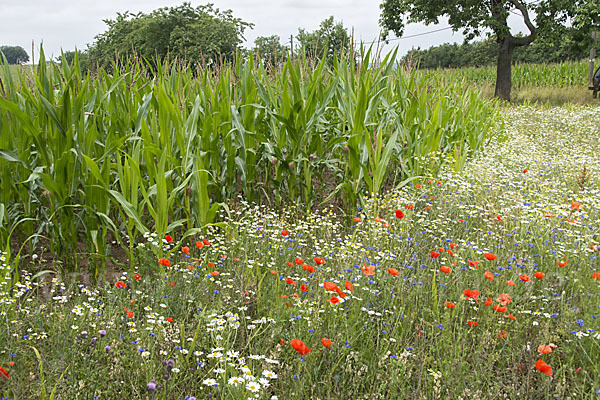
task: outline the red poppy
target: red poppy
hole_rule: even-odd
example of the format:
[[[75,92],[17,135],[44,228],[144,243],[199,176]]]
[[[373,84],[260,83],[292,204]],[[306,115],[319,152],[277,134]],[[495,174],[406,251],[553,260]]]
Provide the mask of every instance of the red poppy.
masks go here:
[[[330,347],[333,343],[330,339],[324,338],[323,339],[322,337],[321,342],[326,348],[330,348]]]
[[[494,281],[494,278],[493,273],[487,271],[484,273],[484,277],[489,280]]]
[[[538,360],[535,364],[535,368],[539,371],[551,377],[553,374],[552,368],[542,360]]]
[[[508,314],[504,316],[512,320],[516,320],[517,319],[514,315],[510,314]]]
[[[125,306],[124,309],[126,313],[129,318],[133,318],[134,317],[134,313],[126,308]]]
[[[361,222],[361,218],[357,217],[354,217],[353,220],[356,224],[357,223]]]
[[[211,268],[215,266],[215,263],[211,262],[208,262],[208,266]]]
[[[491,298],[487,298],[485,302],[483,303],[487,306],[491,306],[493,303],[493,299]]]
[[[291,284],[289,285],[294,284],[297,282],[288,277],[285,278],[286,283]]]
[[[334,283],[329,281],[325,281],[324,284],[324,289],[328,291],[334,291],[338,290],[338,286]]]
[[[537,348],[539,354],[542,355],[551,353],[553,349],[553,347],[549,345],[541,344],[543,345],[538,346],[538,350]]]
[[[325,260],[322,258],[318,257],[314,257],[314,261],[317,265],[321,265],[325,264]]]
[[[513,280],[507,280],[506,283],[510,286],[516,286],[516,285]]]
[[[505,330],[501,330],[499,334],[498,333],[498,338],[499,338],[503,339],[507,337],[507,332]]]
[[[451,272],[452,270],[451,268],[446,266],[442,266],[440,269],[440,271],[447,274]]]
[[[302,284],[300,287],[301,291],[306,292],[309,290],[307,285],[306,284]]]
[[[273,270],[270,270],[270,273],[273,275],[277,275],[277,271]]]
[[[210,246],[212,244],[205,238],[203,239],[202,240],[204,245],[206,246]]]
[[[432,250],[431,252],[430,250],[430,257],[432,258],[436,258],[440,256],[440,253],[437,252]]]
[[[196,248],[201,249],[204,247],[204,243],[201,241],[196,241]]]
[[[242,261],[238,258],[233,258],[233,260],[237,262]]]
[[[387,270],[389,274],[396,276],[400,273],[399,272],[397,269],[392,268],[388,268]]]
[[[336,288],[336,293],[337,293],[339,297],[344,298],[347,296],[347,295],[338,288]]]
[[[352,292],[353,290],[353,284],[347,280],[346,280],[344,285],[346,289]]]
[[[282,236],[286,236],[289,235],[289,231],[287,230],[283,230],[280,232]]]
[[[364,275],[374,275],[375,273],[375,267],[374,265],[366,266],[366,264],[363,264],[362,271]]]
[[[422,185],[420,184],[416,184],[415,187],[417,189],[421,189]]]
[[[502,293],[496,301],[503,305],[506,305],[511,303],[512,302],[512,298],[510,295],[503,293]]]
[[[291,345],[299,354],[304,355],[308,354],[311,350],[311,348],[308,348],[301,340],[297,339],[292,339],[290,342]]]
[[[449,249],[447,250],[446,251],[450,257],[453,257],[454,256],[454,252],[453,254],[452,250]]]
[[[452,249],[455,249],[458,245],[455,243],[450,243],[449,247]]]
[[[591,275],[593,279],[600,280],[600,272],[593,272]]]
[[[497,217],[496,215],[496,220],[501,221],[502,221],[502,218],[499,214]]]
[[[175,286],[175,282],[168,282],[168,284],[171,288]]]
[[[480,295],[480,291],[476,290],[465,289],[464,291],[463,289],[463,293],[467,298],[476,299]]]
[[[285,342],[284,338],[280,338],[280,343],[282,346],[286,345],[286,340]]]
[[[116,287],[120,289],[124,289],[128,287],[127,286],[123,281],[117,281],[115,284]]]
[[[220,274],[219,271],[212,271],[211,274],[212,277],[215,277],[219,275]]]
[[[521,275],[520,278],[522,281],[526,282],[530,280],[530,277],[528,275],[524,274],[525,275]]]
[[[445,304],[446,307],[449,308],[453,308],[457,305],[454,303],[446,301]]]
[[[485,254],[484,252],[484,256],[487,260],[492,261],[497,259],[497,256],[495,254],[486,252]]]
[[[10,378],[10,375],[4,368],[0,367],[0,374],[6,379]]]
[[[185,247],[181,247],[183,248],[181,249],[184,254],[189,255],[190,255],[190,250],[188,246],[183,246]]]
[[[310,273],[314,273],[315,271],[313,267],[309,265],[305,264],[303,265],[303,269],[309,272]]]
[[[134,274],[134,278],[138,281],[140,281],[142,278],[140,274],[139,273],[135,273],[137,274]]]
[[[528,171],[528,169],[524,169],[523,172],[523,173],[527,173]]]
[[[399,219],[405,218],[404,217],[405,215],[404,214],[401,210],[396,210],[395,213],[396,218]]]
[[[173,318],[172,317],[168,317],[166,318],[167,322],[173,322]]]
[[[571,209],[574,209],[579,210],[582,203],[573,201],[571,204]]]
[[[467,320],[467,325],[471,326],[469,327],[474,327],[478,326],[478,322],[469,320],[468,322]]]
[[[535,272],[534,275],[534,277],[538,279],[542,279],[545,278],[545,274],[542,272]]]
[[[302,265],[303,263],[303,259],[301,258],[295,258],[295,263],[298,265]]]
[[[474,266],[477,270],[478,268],[478,264],[480,261],[469,260],[468,263],[469,266]]]
[[[332,304],[336,304],[340,302],[339,298],[335,296],[332,296],[329,301]]]
[[[415,209],[414,208],[414,205],[412,204],[409,204],[405,205],[405,208],[411,210]]]
[[[503,313],[507,312],[507,307],[503,306],[499,305],[501,304],[497,304],[492,307],[496,312]]]
[[[561,267],[566,267],[568,265],[566,261],[557,261],[558,266]]]
[[[165,258],[160,258],[162,259],[159,259],[158,263],[161,265],[169,267],[171,266],[171,264],[169,260]]]
[[[172,243],[173,241],[173,240],[172,236],[168,235],[167,236],[166,234],[165,239],[168,243]]]
[[[293,267],[293,263],[288,261],[286,263],[289,267]]]

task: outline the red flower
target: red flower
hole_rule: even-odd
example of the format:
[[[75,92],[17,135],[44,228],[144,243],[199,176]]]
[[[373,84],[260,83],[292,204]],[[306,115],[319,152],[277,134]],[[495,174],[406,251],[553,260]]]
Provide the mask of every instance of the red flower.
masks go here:
[[[399,271],[393,268],[388,268],[387,270],[389,274],[396,276],[399,274]]]
[[[116,287],[120,289],[124,289],[128,287],[127,286],[123,281],[117,281],[115,284]]]
[[[175,286],[175,282],[168,282],[168,284],[171,288]]]
[[[453,308],[457,305],[451,302],[446,301],[445,304],[446,307],[449,308]]]
[[[4,368],[0,367],[0,374],[6,379],[10,378],[10,375]]]
[[[334,291],[339,290],[337,285],[334,283],[329,281],[325,281],[324,284],[324,289],[328,291]]]
[[[166,318],[167,322],[173,322],[173,318],[172,317],[168,317]]]
[[[302,284],[300,287],[301,291],[306,292],[309,290],[307,285],[306,284]]]
[[[362,271],[364,275],[374,275],[375,273],[375,267],[374,265],[368,266],[365,265],[367,264],[363,264]]]
[[[204,245],[206,246],[210,246],[211,244],[208,240],[204,238],[203,241],[202,239]]]
[[[353,220],[356,224],[357,223],[361,222],[361,218],[357,217],[354,217]]]
[[[485,302],[483,303],[487,306],[491,306],[493,303],[493,299],[491,298],[487,298]]]
[[[168,235],[167,236],[166,234],[165,239],[168,243],[172,243],[173,241],[173,240],[172,236]]]
[[[528,169],[524,169],[523,172],[523,173],[527,173],[528,171]]]
[[[204,243],[201,241],[196,241],[196,248],[201,249],[204,247]]]
[[[574,209],[579,210],[582,203],[573,201],[571,204],[571,209]]]
[[[517,319],[514,315],[510,314],[508,314],[504,316],[512,320],[516,320]]]
[[[303,269],[309,272],[310,273],[311,273],[315,272],[314,268],[312,266],[305,264],[303,265]]]
[[[169,260],[164,258],[160,258],[162,259],[159,259],[158,263],[161,265],[169,267],[171,266],[171,264]]]
[[[346,280],[344,285],[346,289],[352,292],[353,291],[353,287],[352,283],[347,280]]]
[[[404,218],[404,213],[400,210],[396,210],[395,213],[395,215],[397,219],[401,219]]]
[[[215,277],[219,275],[220,274],[219,271],[212,271],[211,274],[212,277]]]
[[[436,258],[440,256],[440,253],[437,252],[432,250],[431,252],[430,250],[430,257],[432,258]]]
[[[465,289],[464,291],[463,289],[463,294],[468,298],[475,299],[475,301],[480,294],[480,291],[476,290]]]
[[[474,327],[478,326],[478,322],[469,320],[468,322],[467,320],[467,325],[471,326],[469,327]]]
[[[329,301],[330,301],[331,304],[336,304],[340,302],[338,301],[340,301],[338,297],[334,296],[332,296]]]
[[[289,231],[287,230],[282,230],[281,233],[282,236],[286,236],[289,235]]]
[[[303,259],[301,258],[295,258],[295,263],[298,265],[302,265],[303,263]]]
[[[486,252],[485,254],[484,252],[484,256],[487,260],[492,261],[497,259],[497,256],[495,254]]]
[[[289,267],[293,267],[293,263],[288,261],[286,263]]]
[[[593,279],[600,280],[600,272],[593,272],[591,275]]]
[[[558,266],[561,267],[566,267],[568,265],[566,261],[557,261]]]
[[[421,189],[422,185],[420,184],[416,184],[415,187],[417,189]]]
[[[277,275],[277,271],[273,270],[270,270],[270,273],[273,275]]]
[[[330,347],[333,343],[330,339],[324,338],[323,339],[322,337],[321,342],[326,348],[330,348]]]
[[[289,285],[294,284],[297,282],[288,277],[285,278],[286,283],[291,284]]]
[[[478,264],[480,261],[469,260],[468,263],[469,266],[473,266],[477,269],[478,268]]]
[[[492,307],[496,312],[503,313],[507,312],[507,307],[503,306],[499,305],[501,304],[497,304]]]
[[[534,272],[534,277],[538,279],[542,279],[545,278],[545,274],[542,272],[536,272],[535,274]]]
[[[499,334],[498,333],[498,338],[499,338],[503,339],[507,337],[507,332],[505,330],[501,330]]]
[[[314,257],[314,261],[317,265],[321,265],[325,264],[325,260],[322,258],[318,257]]]
[[[535,368],[539,371],[551,377],[553,374],[552,368],[542,360],[538,360],[535,364]]]
[[[297,339],[292,339],[290,342],[291,346],[300,354],[303,355],[308,354],[311,350],[311,348],[308,348],[301,340]]]
[[[442,266],[440,269],[440,271],[447,274],[451,272],[452,270],[451,268],[446,266]]]
[[[344,298],[347,296],[347,295],[338,288],[336,288],[336,291],[339,297]]]
[[[184,254],[189,255],[190,255],[190,250],[188,246],[183,246],[185,247],[181,247],[183,248],[181,249]]]
[[[124,309],[126,313],[129,318],[133,318],[134,317],[134,313],[126,308],[125,306]]]
[[[499,214],[497,217],[496,215],[496,220],[501,221],[502,221],[502,218]]]
[[[520,278],[522,281],[526,282],[530,280],[530,277],[529,276],[524,274],[525,275],[521,275]]]
[[[513,280],[507,280],[506,283],[510,286],[516,286],[516,285]]]
[[[492,273],[487,271],[484,273],[484,277],[489,280],[494,281],[494,277]]]
[[[455,249],[457,246],[457,244],[455,243],[450,243],[449,247],[452,249]]]

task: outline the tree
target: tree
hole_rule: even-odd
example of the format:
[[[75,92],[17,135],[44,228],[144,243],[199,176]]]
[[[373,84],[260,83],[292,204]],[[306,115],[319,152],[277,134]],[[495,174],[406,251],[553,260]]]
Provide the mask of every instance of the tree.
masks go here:
[[[276,65],[287,58],[288,49],[280,43],[280,37],[277,35],[267,36],[260,36],[256,38],[254,43],[255,45],[254,49],[258,55],[264,63],[269,63],[272,65]]]
[[[104,60],[112,60],[116,57],[137,54],[151,61],[157,58],[164,60],[167,56],[193,62],[214,61],[222,58],[231,60],[240,49],[244,30],[253,25],[233,16],[231,10],[223,11],[213,8],[212,4],[202,5],[195,8],[188,3],[184,3],[180,6],[155,10],[149,14],[128,12],[118,14],[115,20],[104,20],[108,27],[107,31],[95,37],[95,42],[89,47],[88,52],[93,62],[100,62]]]
[[[12,65],[21,64],[29,61],[29,57],[26,51],[20,46],[1,46],[0,51],[6,58],[7,62]]]
[[[305,54],[320,59],[324,54],[328,59],[332,59],[335,55],[339,55],[343,50],[351,48],[351,39],[346,29],[341,22],[335,23],[333,15],[320,23],[320,28],[312,32],[308,32],[300,27],[297,38]]]
[[[515,48],[530,45],[538,36],[556,37],[564,33],[568,25],[581,29],[588,29],[593,26],[597,26],[600,21],[600,0],[433,0],[384,0],[381,5],[382,13],[380,22],[386,33],[391,30],[398,36],[402,35],[406,23],[415,22],[423,22],[427,24],[438,23],[440,17],[447,16],[454,31],[462,29],[468,41],[480,35],[483,29],[490,29],[498,45],[495,96],[510,101],[512,59]],[[526,36],[513,35],[507,21],[510,12],[521,16],[529,32]]]

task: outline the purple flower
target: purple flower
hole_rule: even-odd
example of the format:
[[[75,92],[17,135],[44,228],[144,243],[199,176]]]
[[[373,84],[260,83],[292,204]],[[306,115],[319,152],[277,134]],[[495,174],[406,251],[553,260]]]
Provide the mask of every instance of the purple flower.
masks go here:
[[[157,385],[155,381],[153,380],[149,382],[147,386],[148,391],[150,391],[150,392],[156,389],[157,387]]]
[[[106,331],[104,330],[100,330],[99,333],[100,336],[103,337],[106,335]]]

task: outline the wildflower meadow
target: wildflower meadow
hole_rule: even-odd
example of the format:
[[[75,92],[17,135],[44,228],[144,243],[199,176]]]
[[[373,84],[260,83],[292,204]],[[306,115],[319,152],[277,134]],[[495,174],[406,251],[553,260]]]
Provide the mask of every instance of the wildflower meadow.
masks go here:
[[[0,397],[8,399],[565,399],[600,399],[600,270],[598,262],[600,239],[600,107],[588,106],[549,107],[484,104],[478,109],[486,111],[490,128],[464,157],[452,140],[421,153],[410,162],[420,170],[406,173],[392,185],[381,175],[376,193],[366,194],[373,185],[356,186],[362,200],[325,201],[337,186],[314,183],[309,191],[322,192],[310,207],[281,195],[275,203],[248,200],[240,187],[218,192],[231,195],[226,205],[213,209],[214,218],[196,227],[175,221],[163,216],[161,231],[140,229],[138,235],[127,235],[142,225],[134,221],[131,203],[107,186],[115,163],[120,165],[114,179],[120,186],[140,154],[142,142],[153,139],[147,125],[137,122],[145,133],[126,137],[135,155],[109,155],[123,143],[107,142],[100,169],[88,160],[89,180],[68,190],[109,193],[122,219],[116,229],[88,232],[90,239],[122,244],[121,260],[98,276],[78,269],[60,268],[60,264],[6,235],[7,247],[0,258]],[[153,199],[171,207],[187,200],[185,186],[171,185],[169,195],[160,201],[161,179],[175,180],[180,167],[164,174],[170,155],[154,159],[156,148],[145,154],[158,171],[139,204],[146,228],[159,209]],[[397,146],[378,143],[341,135],[331,141],[380,148],[375,156],[367,151],[361,171],[342,166],[350,186],[369,176],[365,163],[374,162],[372,172],[390,176],[409,155],[402,156],[405,147],[418,148],[420,139],[404,144],[400,138],[389,170],[375,165]],[[5,99],[0,102],[13,124],[26,124],[26,112],[34,113],[33,98],[14,94],[14,107]],[[77,225],[94,218],[102,223],[98,204],[86,203],[97,212],[78,219],[68,195],[47,215],[70,214]],[[41,207],[63,189],[47,193],[17,185],[15,193]],[[277,162],[252,158],[269,150],[256,141],[245,162],[263,166],[265,175]],[[42,160],[41,154],[28,161],[4,150],[2,159],[19,171]],[[129,79],[127,73],[105,94],[106,120],[115,117],[110,91]],[[322,158],[318,170],[343,161],[344,149],[336,147],[337,155]],[[346,98],[337,83],[318,75],[332,86],[326,100]],[[318,125],[322,127],[339,118],[323,107]],[[429,109],[427,100],[417,97],[405,107]],[[268,105],[256,105],[256,119],[270,114]],[[197,153],[186,166],[218,155]],[[448,91],[439,94],[439,111],[450,102]],[[71,158],[84,150],[73,137]],[[378,102],[391,110],[386,118],[397,118],[384,96]],[[463,120],[446,121],[458,133]],[[45,115],[34,121],[41,126],[54,119]],[[151,104],[151,97],[139,95],[137,104]],[[259,174],[246,182],[265,182],[269,179]],[[291,162],[309,164],[309,153]],[[477,103],[475,92],[468,92],[469,105]],[[50,170],[40,167],[37,177],[49,176]],[[381,82],[377,96],[392,88]],[[296,95],[306,95],[301,78]],[[54,233],[54,216],[44,228]],[[40,229],[40,246],[50,242]],[[197,96],[195,113],[205,112]],[[164,78],[164,87],[179,84]],[[379,74],[394,74],[383,66]],[[161,91],[161,103],[171,98]],[[51,106],[41,100],[39,110]],[[137,125],[134,117],[124,125]],[[173,120],[161,128],[175,127]]]

